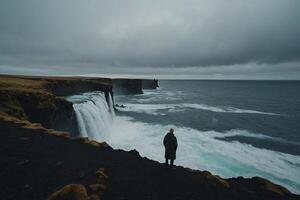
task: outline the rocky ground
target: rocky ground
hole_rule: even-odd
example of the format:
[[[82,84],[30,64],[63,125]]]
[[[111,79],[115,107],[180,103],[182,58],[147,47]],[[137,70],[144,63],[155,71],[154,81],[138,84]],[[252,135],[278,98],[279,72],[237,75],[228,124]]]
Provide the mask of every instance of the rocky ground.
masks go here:
[[[66,133],[43,128],[38,124],[34,124],[23,121],[17,121],[13,119],[0,119],[0,126],[1,139],[0,152],[1,157],[0,166],[0,195],[1,199],[56,199],[182,199],[253,199],[300,199],[300,197],[292,194],[284,188],[259,177],[248,179],[241,178],[231,179],[223,179],[204,171],[196,171],[178,166],[175,170],[166,170],[163,164],[139,156],[137,151],[114,150],[105,143],[99,143],[85,139],[70,139]]]

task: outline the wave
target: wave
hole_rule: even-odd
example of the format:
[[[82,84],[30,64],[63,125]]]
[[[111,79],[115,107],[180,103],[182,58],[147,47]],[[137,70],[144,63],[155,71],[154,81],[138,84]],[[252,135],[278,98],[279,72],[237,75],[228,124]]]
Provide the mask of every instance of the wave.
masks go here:
[[[203,104],[182,104],[183,107],[198,109],[210,111],[214,112],[231,113],[238,113],[255,114],[273,115],[279,115],[281,114],[266,112],[253,110],[243,109],[236,108],[228,106],[221,107],[215,106],[211,106]]]
[[[254,138],[267,139],[272,139],[277,140],[275,139],[277,138],[273,137],[258,133],[253,133],[246,130],[237,129],[234,129],[227,131],[223,133],[219,132],[212,133],[212,135],[216,138],[225,138],[239,136]]]
[[[133,104],[129,103],[124,105],[126,106],[123,108],[119,107],[118,110],[123,111],[132,112],[143,113],[155,115],[166,115],[165,113],[159,112],[157,111],[169,109],[173,109],[177,106],[174,104]]]
[[[217,139],[223,138],[227,138],[239,136],[251,138],[261,139],[266,140],[268,140],[281,143],[297,145],[298,146],[300,146],[300,144],[299,142],[291,141],[278,137],[274,137],[266,135],[259,133],[253,133],[246,130],[236,129],[232,129],[234,130],[230,130],[223,133],[215,132],[217,133],[211,135],[215,135],[216,140]]]
[[[274,115],[279,115],[281,114],[267,112],[252,110],[235,108],[233,107],[225,107],[211,106],[203,104],[189,104],[185,103],[181,104],[138,104],[128,103],[130,104],[125,104],[126,108],[121,108],[118,110],[142,113],[157,115],[164,115],[167,113],[157,112],[160,110],[166,110],[169,112],[180,112],[185,111],[186,108],[190,108],[197,109],[214,112],[229,113],[250,114]]]
[[[113,148],[129,150],[133,149],[137,149],[141,155],[164,163],[164,157],[162,141],[165,134],[170,128],[174,128],[179,144],[177,154],[176,164],[181,165],[195,169],[208,170],[215,174],[221,175],[226,178],[233,177],[242,176],[246,177],[261,176],[283,185],[290,189],[292,192],[300,193],[300,174],[298,173],[300,169],[300,156],[297,156],[270,150],[258,148],[251,145],[235,141],[226,141],[217,139],[217,137],[226,137],[234,135],[243,135],[259,137],[266,137],[263,135],[256,134],[238,130],[232,130],[224,133],[213,131],[201,131],[185,127],[177,127],[173,125],[165,125],[145,123],[136,121],[129,117],[122,117],[118,116],[115,119],[110,138],[108,141]]]
[[[159,102],[167,100],[171,102],[174,101],[180,100],[184,94],[182,91],[167,91],[159,89],[155,90],[143,90],[144,94],[140,94],[134,95],[132,96],[131,100],[135,101],[133,102],[144,103]]]
[[[213,107],[197,104],[126,104],[126,108],[118,108],[119,110],[129,112],[143,113],[153,115],[167,115],[166,111],[167,112],[169,113],[176,112],[182,112],[186,110],[184,109],[188,107],[191,108],[204,108],[210,108],[210,111],[214,110],[215,112],[219,111],[217,107]],[[281,143],[297,145],[300,146],[300,143],[298,142],[289,141],[279,137],[274,137],[266,135],[259,133],[252,133],[246,130],[236,129],[234,129],[223,133],[217,132],[211,133],[211,135],[215,135],[215,138],[226,138],[238,136],[253,138],[259,139],[268,140]],[[239,113],[248,113],[263,114],[267,114],[264,112],[262,112],[250,110],[243,110],[239,109]],[[278,114],[272,113],[266,113],[268,114],[272,114],[276,115]]]

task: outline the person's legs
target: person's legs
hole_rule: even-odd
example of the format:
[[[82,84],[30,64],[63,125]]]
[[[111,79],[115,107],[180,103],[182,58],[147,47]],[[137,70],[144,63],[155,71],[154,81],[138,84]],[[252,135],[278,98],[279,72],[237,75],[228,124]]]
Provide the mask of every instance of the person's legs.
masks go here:
[[[174,163],[174,159],[171,159],[170,164],[173,169]]]
[[[167,158],[165,159],[166,169],[168,167],[169,163],[168,164],[168,159]]]

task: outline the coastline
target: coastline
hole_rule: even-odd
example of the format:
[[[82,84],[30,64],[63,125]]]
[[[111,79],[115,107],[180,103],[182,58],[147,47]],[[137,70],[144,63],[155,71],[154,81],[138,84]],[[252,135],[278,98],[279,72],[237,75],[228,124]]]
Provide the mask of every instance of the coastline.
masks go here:
[[[46,111],[55,111],[58,105],[64,104],[62,98],[57,96],[65,92],[69,94],[93,90],[109,91],[112,85],[109,79],[88,78],[63,78],[17,77],[4,78],[0,76],[2,93],[9,94],[7,100],[12,100],[13,104],[7,101],[1,100],[0,126],[2,135],[1,145],[2,151],[2,185],[4,189],[1,196],[5,199],[13,198],[18,199],[22,197],[39,199],[48,197],[65,185],[75,183],[83,185],[86,190],[88,196],[96,196],[106,199],[120,199],[124,198],[135,199],[147,198],[152,199],[167,199],[172,198],[183,199],[190,198],[199,199],[203,198],[220,199],[262,199],[290,199],[299,199],[299,196],[291,194],[288,190],[269,181],[258,177],[247,179],[243,177],[226,179],[213,175],[206,171],[192,170],[180,167],[175,171],[165,172],[163,165],[155,161],[140,157],[138,152],[134,150],[128,152],[121,150],[114,150],[105,143],[100,143],[83,138],[72,140],[68,132],[63,132],[49,129],[50,125],[44,124],[49,118],[39,122],[39,118],[32,120],[20,102],[19,94],[29,97],[33,94],[37,95],[37,99],[51,99],[50,103],[33,106],[38,106],[37,112]],[[101,167],[100,172],[102,179],[94,175]],[[18,85],[15,78],[26,81]],[[49,88],[48,82],[56,86]],[[66,110],[71,112],[69,103]],[[97,189],[92,187],[98,183]],[[79,85],[85,86],[78,90]],[[75,92],[70,90],[75,87]],[[8,81],[12,78],[15,81]]]

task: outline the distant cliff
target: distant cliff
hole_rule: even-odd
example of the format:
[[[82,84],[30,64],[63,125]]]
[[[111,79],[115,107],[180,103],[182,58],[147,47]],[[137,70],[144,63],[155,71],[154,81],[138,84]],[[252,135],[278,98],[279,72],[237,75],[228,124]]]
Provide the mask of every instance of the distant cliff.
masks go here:
[[[145,89],[157,89],[155,88],[159,87],[158,82],[159,81],[155,79],[151,80],[153,79],[143,79],[142,82],[142,88]]]
[[[112,80],[113,86],[113,90],[115,94],[143,94],[142,81],[141,79],[114,79]]]
[[[76,94],[78,94],[91,91],[96,91],[111,92],[112,86],[112,81],[111,79],[101,78],[71,78],[67,79],[47,79],[47,83],[46,88],[54,94],[58,96],[68,96]]]
[[[149,79],[113,79],[112,82],[113,86],[113,90],[115,94],[129,95],[134,94],[143,94],[143,89],[155,89],[160,86],[158,86],[158,80],[154,79],[153,80]]]

